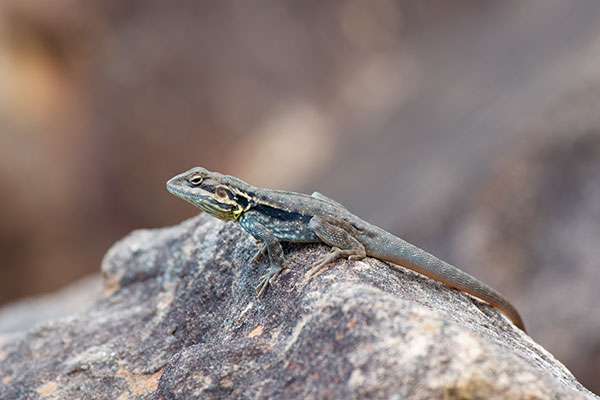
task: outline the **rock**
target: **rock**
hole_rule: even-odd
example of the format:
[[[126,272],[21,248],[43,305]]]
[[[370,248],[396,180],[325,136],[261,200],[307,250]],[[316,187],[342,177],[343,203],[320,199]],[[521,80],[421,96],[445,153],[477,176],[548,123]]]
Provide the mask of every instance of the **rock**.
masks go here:
[[[420,238],[414,238],[419,243],[428,243],[458,265],[499,289],[516,304],[525,319],[529,333],[566,365],[583,384],[596,393],[600,392],[600,315],[597,311],[600,300],[600,265],[600,208],[600,80],[596,78],[566,93],[522,126],[519,143],[508,153],[499,152],[488,175],[478,184],[464,190],[469,195],[448,199],[444,216],[431,219]]]
[[[250,236],[238,226],[201,215],[172,228],[136,231],[115,244],[107,253],[102,266],[106,284],[103,296],[90,308],[44,324],[21,335],[0,335],[0,399],[63,399],[86,398],[119,399],[254,398],[545,398],[596,399],[557,360],[490,306],[446,286],[405,269],[396,269],[378,260],[340,261],[310,281],[305,275],[317,258],[329,250],[321,245],[284,245],[289,265],[261,300],[255,298],[254,288],[266,264],[264,259],[252,268],[246,265],[258,247]]]

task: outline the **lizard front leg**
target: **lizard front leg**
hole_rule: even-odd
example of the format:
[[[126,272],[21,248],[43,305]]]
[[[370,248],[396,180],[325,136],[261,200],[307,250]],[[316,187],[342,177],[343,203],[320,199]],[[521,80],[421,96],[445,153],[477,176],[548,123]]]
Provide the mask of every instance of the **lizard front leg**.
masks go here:
[[[254,263],[258,262],[259,259],[266,254],[267,254],[267,246],[265,242],[259,243],[261,244],[261,248],[258,250],[250,261],[249,264],[251,267]]]
[[[339,258],[347,258],[353,260],[359,260],[366,257],[366,253],[364,245],[357,239],[358,235],[355,227],[346,221],[329,217],[319,216],[313,216],[309,223],[310,227],[322,241],[332,247],[332,251],[327,255],[321,258],[317,264],[310,270],[309,277],[312,277],[321,271],[329,264]]]
[[[268,270],[259,279],[259,283],[256,288],[257,298],[262,296],[270,284],[272,285],[274,281],[284,268],[285,262],[283,250],[279,240],[265,225],[260,222],[260,218],[249,211],[244,214],[240,220],[240,225],[253,236],[258,240],[263,242],[262,247],[251,260],[250,264],[258,260],[262,254],[266,251],[268,255],[270,263]]]

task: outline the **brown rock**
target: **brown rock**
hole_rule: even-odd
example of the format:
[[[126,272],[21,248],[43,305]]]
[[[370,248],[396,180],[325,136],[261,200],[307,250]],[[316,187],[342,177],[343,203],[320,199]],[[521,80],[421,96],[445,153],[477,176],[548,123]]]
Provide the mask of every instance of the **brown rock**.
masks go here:
[[[285,245],[289,266],[260,301],[255,298],[254,288],[266,260],[251,268],[246,265],[258,246],[240,227],[201,215],[172,228],[136,231],[114,245],[107,254],[102,267],[107,283],[104,296],[88,309],[42,325],[20,336],[0,337],[0,399],[59,398],[153,399],[221,398],[541,398],[596,399],[559,362],[491,307],[444,285],[403,269],[397,270],[377,260],[342,261],[308,282],[305,274],[327,247],[318,245]]]

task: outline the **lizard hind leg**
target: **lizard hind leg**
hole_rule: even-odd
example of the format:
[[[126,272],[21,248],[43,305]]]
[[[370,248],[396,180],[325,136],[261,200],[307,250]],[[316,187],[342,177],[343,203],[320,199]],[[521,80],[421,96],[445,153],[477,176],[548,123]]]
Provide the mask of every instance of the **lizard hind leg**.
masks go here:
[[[348,222],[329,217],[319,216],[314,216],[310,221],[309,225],[319,238],[325,243],[332,246],[332,251],[327,255],[321,258],[313,268],[309,271],[308,275],[311,278],[320,272],[338,258],[347,258],[353,260],[359,260],[366,257],[366,252],[364,246],[356,237],[356,229]]]

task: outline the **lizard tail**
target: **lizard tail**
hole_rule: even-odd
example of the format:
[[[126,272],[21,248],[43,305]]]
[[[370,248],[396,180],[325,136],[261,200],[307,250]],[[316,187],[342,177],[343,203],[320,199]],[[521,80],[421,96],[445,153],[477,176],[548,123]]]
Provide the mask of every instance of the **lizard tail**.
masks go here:
[[[514,306],[500,293],[472,276],[448,263],[443,261],[421,249],[383,230],[379,235],[391,236],[388,240],[379,242],[378,248],[370,248],[366,245],[367,255],[390,262],[407,268],[452,287],[470,294],[487,302],[504,313],[517,327],[526,332],[522,318]],[[382,242],[387,243],[387,246],[381,246]]]

